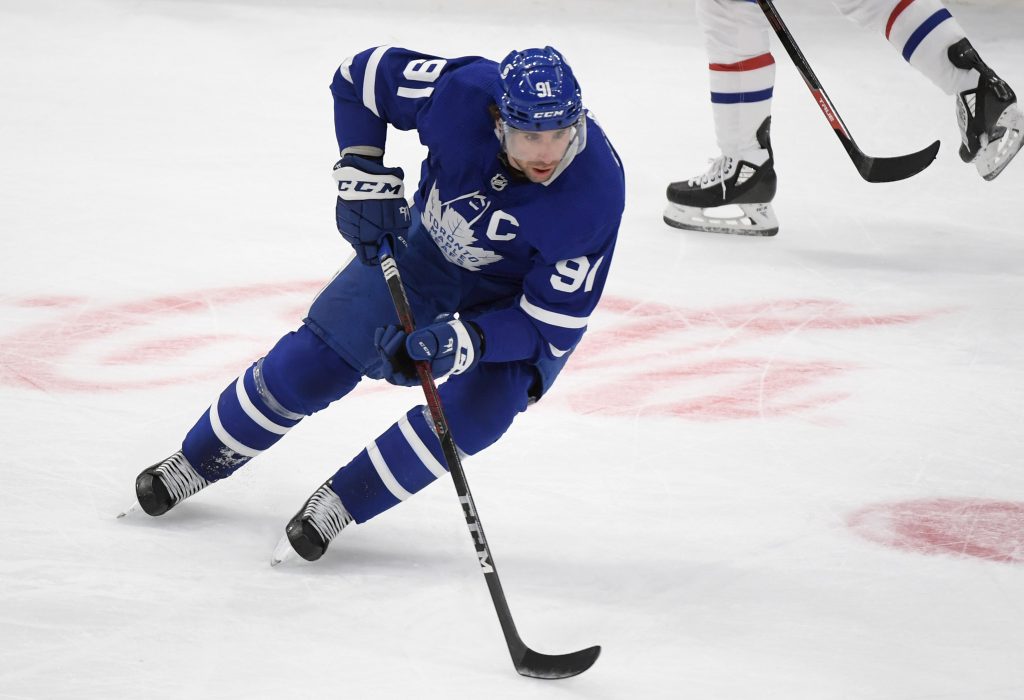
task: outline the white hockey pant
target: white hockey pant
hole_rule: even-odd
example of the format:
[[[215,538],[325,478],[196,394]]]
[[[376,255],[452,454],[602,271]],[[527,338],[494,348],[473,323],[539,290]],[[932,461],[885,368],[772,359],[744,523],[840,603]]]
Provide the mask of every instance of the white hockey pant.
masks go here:
[[[696,0],[697,20],[703,31],[709,62],[711,94],[718,144],[723,153],[734,153],[756,147],[755,131],[771,111],[775,67],[770,48],[770,28],[759,6],[752,0]],[[978,77],[976,73],[955,68],[946,57],[948,47],[966,36],[961,27],[939,0],[831,0],[840,13],[872,32],[882,34],[901,54],[906,61],[947,94],[952,95],[976,86]],[[796,4],[781,0],[782,12]]]

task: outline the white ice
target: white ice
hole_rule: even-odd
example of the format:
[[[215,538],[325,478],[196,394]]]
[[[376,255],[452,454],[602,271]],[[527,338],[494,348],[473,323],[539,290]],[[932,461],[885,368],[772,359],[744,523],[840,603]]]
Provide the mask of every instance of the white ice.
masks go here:
[[[782,228],[774,240],[679,232],[660,222],[665,184],[700,172],[714,152],[704,55],[689,0],[482,3],[475,0],[249,2],[0,0],[0,680],[0,698],[696,698],[702,700],[1018,700],[1024,696],[1024,358],[1024,160],[989,184],[960,162],[952,100],[924,81],[885,42],[811,2],[780,1],[780,9],[862,149],[874,156],[898,155],[942,139],[940,157],[926,172],[905,182],[875,186],[861,181],[780,46],[773,130],[781,187],[775,202]],[[216,393],[298,321],[315,291],[349,255],[332,221],[334,140],[328,83],[343,57],[384,42],[455,57],[551,43],[565,52],[626,165],[628,205],[605,299],[580,350],[549,396],[520,419],[501,442],[466,467],[519,631],[536,650],[555,654],[601,643],[604,655],[586,675],[554,683],[521,678],[513,672],[449,478],[371,523],[346,530],[321,562],[267,566],[283,525],[316,486],[415,402],[418,391],[366,384],[236,474],[161,518],[113,516],[132,502],[136,472],[168,455]],[[1024,91],[1024,8],[1015,1],[950,5],[987,62]],[[414,136],[393,136],[387,157],[415,177],[421,152]]]

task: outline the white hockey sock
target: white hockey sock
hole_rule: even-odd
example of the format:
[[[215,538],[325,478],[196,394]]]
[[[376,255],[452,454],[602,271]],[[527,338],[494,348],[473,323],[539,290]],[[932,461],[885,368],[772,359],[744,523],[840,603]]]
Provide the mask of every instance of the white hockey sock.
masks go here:
[[[963,29],[939,0],[898,0],[887,18],[884,31],[887,39],[910,64],[946,93],[951,95],[977,85],[978,73],[956,68],[949,60],[947,53],[948,47],[965,37]]]
[[[757,129],[770,114],[775,78],[775,60],[769,52],[751,58],[731,63],[709,63],[711,98],[718,144],[723,154],[735,154],[759,148],[756,138]]]

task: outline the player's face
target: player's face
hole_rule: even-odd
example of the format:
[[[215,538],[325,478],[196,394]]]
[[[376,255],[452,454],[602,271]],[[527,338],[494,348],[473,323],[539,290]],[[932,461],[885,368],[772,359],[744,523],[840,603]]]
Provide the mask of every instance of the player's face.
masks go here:
[[[522,171],[529,180],[539,183],[544,182],[550,178],[565,155],[568,148],[576,134],[576,127],[572,126],[560,129],[541,131],[523,131],[504,125],[506,151],[510,164]]]

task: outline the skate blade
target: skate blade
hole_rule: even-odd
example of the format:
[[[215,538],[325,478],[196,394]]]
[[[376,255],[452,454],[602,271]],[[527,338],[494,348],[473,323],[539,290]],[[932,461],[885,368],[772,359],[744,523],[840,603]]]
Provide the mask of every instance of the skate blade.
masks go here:
[[[271,557],[270,564],[273,567],[290,560],[296,556],[294,551],[288,539],[287,535],[283,535],[275,547]]]
[[[996,178],[1024,146],[1024,113],[1014,104],[1007,108],[996,122],[996,129],[1003,130],[1000,138],[985,145],[974,161],[978,171],[985,180],[992,180]]]
[[[669,203],[664,211],[663,221],[672,227],[686,230],[765,237],[774,236],[778,231],[778,222],[770,203],[740,204],[709,208],[691,207]],[[731,215],[727,213],[739,209],[739,213]]]
[[[117,514],[116,519],[120,519],[130,515],[140,510],[140,505],[136,502],[121,512]]]

